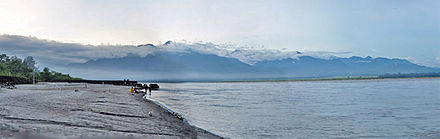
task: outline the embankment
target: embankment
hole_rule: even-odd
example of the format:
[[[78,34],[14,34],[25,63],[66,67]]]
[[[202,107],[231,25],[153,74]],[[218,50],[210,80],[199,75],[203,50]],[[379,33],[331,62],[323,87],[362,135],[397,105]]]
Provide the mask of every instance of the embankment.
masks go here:
[[[117,80],[52,80],[49,82],[59,82],[76,83],[81,83],[98,84],[105,84],[120,85],[124,85],[133,86],[137,84],[139,82],[135,81],[131,81]]]

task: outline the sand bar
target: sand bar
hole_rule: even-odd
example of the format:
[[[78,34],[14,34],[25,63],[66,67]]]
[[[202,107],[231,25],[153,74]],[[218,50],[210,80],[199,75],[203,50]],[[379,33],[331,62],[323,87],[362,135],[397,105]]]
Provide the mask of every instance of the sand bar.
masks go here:
[[[87,84],[87,88],[84,83],[40,83],[37,85],[18,85],[16,89],[0,89],[0,138],[14,138],[18,136],[29,135],[42,135],[46,137],[88,138],[97,137],[136,138],[222,138],[218,136],[199,128],[189,125],[172,115],[166,110],[150,101],[141,98],[141,94],[135,95],[128,94],[129,86],[121,86],[94,84]]]

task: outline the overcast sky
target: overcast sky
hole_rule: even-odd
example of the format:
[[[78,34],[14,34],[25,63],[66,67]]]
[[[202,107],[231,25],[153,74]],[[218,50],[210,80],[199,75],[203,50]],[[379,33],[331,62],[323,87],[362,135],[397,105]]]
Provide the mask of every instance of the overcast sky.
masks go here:
[[[410,1],[402,0],[324,0],[320,1],[310,0],[297,1],[291,0],[159,0],[37,0],[0,0],[0,34],[23,35],[64,42],[71,42],[87,44],[116,44],[133,45],[149,43],[160,43],[170,40],[182,40],[212,42],[218,44],[226,43],[240,46],[286,50],[344,52],[352,52],[351,55],[398,58],[404,58],[423,65],[440,67],[440,0],[414,0]]]

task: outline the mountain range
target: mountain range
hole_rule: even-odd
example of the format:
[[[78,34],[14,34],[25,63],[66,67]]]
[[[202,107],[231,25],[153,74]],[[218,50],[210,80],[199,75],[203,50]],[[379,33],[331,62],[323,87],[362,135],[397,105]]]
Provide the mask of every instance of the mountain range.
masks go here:
[[[214,54],[206,54],[193,51],[179,52],[159,51],[142,57],[137,55],[131,54],[124,57],[116,58],[103,58],[94,60],[90,60],[84,63],[78,63],[70,64],[66,67],[73,69],[83,69],[102,71],[108,73],[105,77],[114,78],[122,78],[126,77],[141,80],[165,80],[169,81],[182,80],[233,80],[246,79],[291,78],[326,77],[347,76],[374,76],[386,74],[403,73],[422,73],[439,72],[439,69],[418,65],[403,59],[398,59],[363,57],[359,57],[355,56],[346,58],[340,57],[334,57],[326,59],[303,55],[295,58],[289,58],[259,61],[253,64],[243,62],[236,58],[219,56]]]

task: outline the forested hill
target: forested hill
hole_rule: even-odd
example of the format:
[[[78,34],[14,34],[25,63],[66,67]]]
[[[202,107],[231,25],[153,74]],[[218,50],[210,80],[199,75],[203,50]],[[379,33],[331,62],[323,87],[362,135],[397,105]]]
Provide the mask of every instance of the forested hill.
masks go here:
[[[36,66],[36,62],[33,57],[29,56],[24,59],[21,59],[15,56],[9,56],[5,54],[1,54],[0,57],[0,76],[5,76],[18,77],[31,80],[35,75],[35,79],[38,81],[42,81],[63,80],[69,80],[80,79],[78,78],[74,78],[69,75],[70,74],[63,74],[55,71],[51,71],[49,68],[45,67],[41,73]]]

